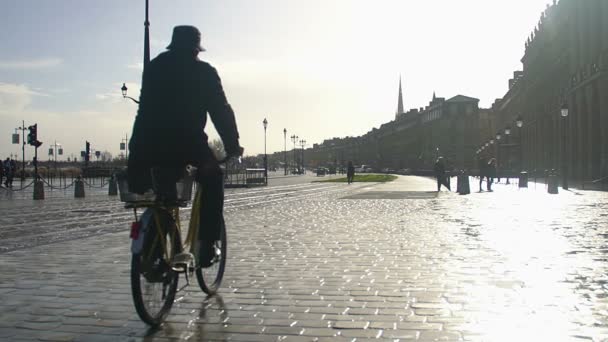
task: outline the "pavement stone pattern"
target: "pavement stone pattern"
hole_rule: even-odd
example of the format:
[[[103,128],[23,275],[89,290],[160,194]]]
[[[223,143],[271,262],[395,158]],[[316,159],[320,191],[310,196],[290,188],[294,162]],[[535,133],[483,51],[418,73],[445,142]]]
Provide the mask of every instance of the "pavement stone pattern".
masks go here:
[[[180,294],[166,322],[159,330],[152,330],[139,320],[132,305],[129,275],[130,263],[128,229],[131,218],[116,200],[99,196],[78,202],[73,199],[38,204],[45,215],[37,214],[29,201],[2,202],[0,230],[2,241],[16,238],[9,231],[35,229],[75,230],[86,232],[73,239],[58,239],[52,243],[18,247],[0,253],[0,340],[21,341],[369,341],[608,341],[608,277],[606,272],[608,225],[608,197],[605,193],[573,190],[550,196],[541,185],[519,190],[516,186],[494,185],[495,191],[475,193],[464,196],[444,191],[435,194],[435,181],[417,177],[402,177],[388,184],[354,184],[318,183],[236,191],[227,193],[228,265],[220,295],[208,299],[194,282]],[[102,227],[98,235],[90,228],[94,226]],[[412,193],[398,197],[397,192]],[[52,231],[45,231],[50,240]]]

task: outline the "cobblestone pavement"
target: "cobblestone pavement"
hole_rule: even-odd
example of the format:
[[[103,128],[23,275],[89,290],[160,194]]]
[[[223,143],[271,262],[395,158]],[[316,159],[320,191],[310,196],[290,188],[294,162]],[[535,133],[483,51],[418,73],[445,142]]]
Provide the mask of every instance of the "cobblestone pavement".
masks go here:
[[[384,184],[360,184],[312,183],[233,191],[227,193],[228,265],[220,295],[207,299],[195,283],[181,292],[166,323],[159,330],[149,330],[136,316],[130,295],[128,223],[132,218],[115,199],[94,195],[82,201],[71,199],[38,202],[0,201],[0,232],[4,250],[0,255],[0,340],[97,341],[173,341],[177,340],[292,341],[434,340],[497,341],[608,341],[608,279],[606,272],[608,225],[608,197],[604,192],[564,191],[549,196],[541,185],[519,190],[514,186],[496,185],[494,192],[473,193],[465,196],[447,192],[426,192],[435,188],[433,180],[415,177],[401,177],[395,182]]]

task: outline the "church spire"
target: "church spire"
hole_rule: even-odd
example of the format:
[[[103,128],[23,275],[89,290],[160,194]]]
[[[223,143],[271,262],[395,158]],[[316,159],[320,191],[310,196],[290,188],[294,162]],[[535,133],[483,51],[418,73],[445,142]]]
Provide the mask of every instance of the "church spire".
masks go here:
[[[399,81],[399,86],[398,105],[396,114],[396,118],[397,117],[404,113],[403,103],[402,88],[401,80],[401,76],[400,74]]]

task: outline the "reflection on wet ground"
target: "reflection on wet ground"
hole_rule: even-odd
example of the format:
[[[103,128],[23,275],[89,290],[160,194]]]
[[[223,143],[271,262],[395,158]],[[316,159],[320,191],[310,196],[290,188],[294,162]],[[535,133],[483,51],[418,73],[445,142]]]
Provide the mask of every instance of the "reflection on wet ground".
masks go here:
[[[563,340],[569,337],[593,335],[599,329],[604,335],[608,314],[605,299],[607,295],[606,256],[608,252],[606,238],[608,231],[608,196],[599,192],[566,192],[559,196],[548,196],[543,193],[507,188],[494,201],[486,201],[470,196],[458,211],[451,210],[446,203],[438,204],[435,209],[446,214],[445,227],[451,231],[458,226],[467,238],[463,239],[464,259],[471,267],[471,277],[467,291],[475,295],[468,296],[466,306],[479,309],[462,328],[472,330],[491,341],[536,340]],[[552,325],[553,329],[538,329],[548,324]],[[493,258],[486,258],[487,253],[494,254]],[[451,269],[447,263],[447,273]]]
[[[227,215],[229,246],[227,271],[220,296],[207,298],[194,283],[181,292],[165,325],[152,331],[139,321],[130,302],[128,212],[112,217],[117,203],[88,198],[86,207],[68,200],[69,216],[55,211],[57,202],[47,201],[40,217],[27,205],[5,214],[0,233],[8,239],[19,239],[17,230],[29,235],[27,221],[46,223],[46,234],[52,235],[52,231],[85,232],[104,222],[110,227],[102,234],[0,253],[0,339],[23,339],[164,341],[171,340],[314,341],[393,340],[537,341],[608,340],[608,277],[606,271],[608,224],[608,196],[602,192],[579,191],[548,195],[546,191],[495,185],[495,191],[461,196],[443,191],[435,196],[413,196],[414,192],[400,194],[374,189],[373,185],[301,184],[274,188],[235,191],[228,194]],[[427,188],[411,190],[423,193],[436,186],[429,179]]]

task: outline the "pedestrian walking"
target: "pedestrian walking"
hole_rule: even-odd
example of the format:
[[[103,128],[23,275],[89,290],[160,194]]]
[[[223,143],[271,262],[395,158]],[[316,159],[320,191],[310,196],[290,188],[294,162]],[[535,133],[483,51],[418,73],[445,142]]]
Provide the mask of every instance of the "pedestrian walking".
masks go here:
[[[441,185],[443,185],[450,191],[451,191],[449,183],[447,182],[445,165],[443,159],[443,157],[439,157],[435,163],[434,167],[434,171],[437,181],[437,191],[439,192],[441,188]]]
[[[488,163],[485,158],[481,157],[478,159],[479,177],[479,192],[483,192],[482,185],[485,176],[487,182],[489,182],[489,180],[487,176],[488,170]]]
[[[17,162],[13,159],[10,160],[11,168],[12,172],[10,182],[9,180],[9,184],[12,188],[12,185],[14,178],[17,173]]]
[[[5,184],[6,187],[10,187],[12,184],[13,173],[12,166],[10,158],[7,157],[3,164],[4,171],[6,179],[4,184]]]
[[[0,187],[3,182],[5,172],[4,171],[4,167],[2,162],[0,162]]]
[[[487,190],[491,192],[492,190],[492,185],[497,175],[496,160],[495,158],[491,158],[488,163],[487,166],[486,176],[487,180]]]
[[[350,184],[354,181],[355,169],[351,160],[348,162],[347,171],[347,180],[348,184]]]

